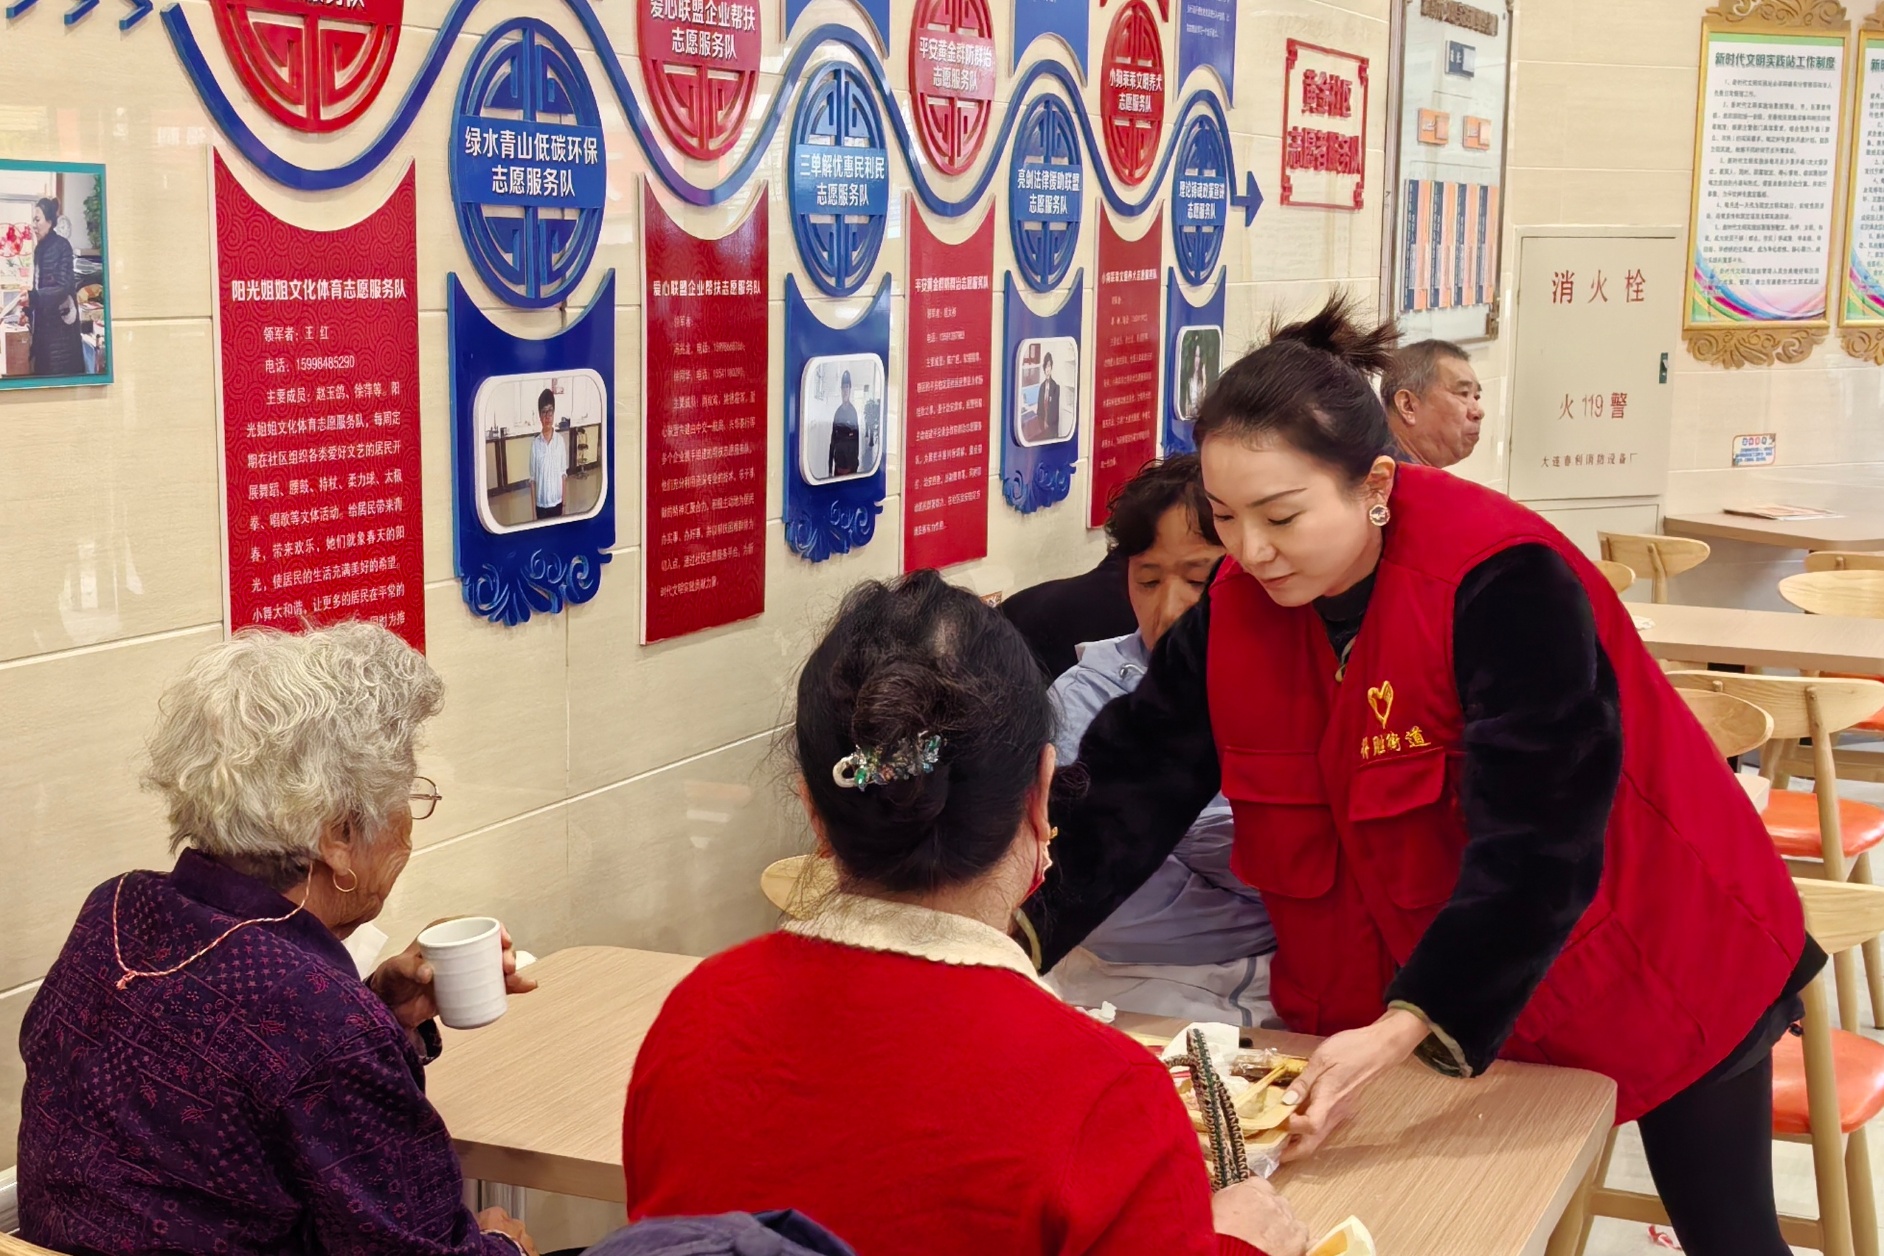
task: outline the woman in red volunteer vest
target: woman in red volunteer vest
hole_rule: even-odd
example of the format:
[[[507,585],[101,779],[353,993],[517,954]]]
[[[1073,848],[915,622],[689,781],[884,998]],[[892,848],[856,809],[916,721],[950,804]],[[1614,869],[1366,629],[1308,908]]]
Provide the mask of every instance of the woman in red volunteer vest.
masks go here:
[[[1142,687],[1101,711],[1080,747],[1090,789],[1064,811],[1053,873],[1019,918],[1017,932],[1049,968],[1145,880],[1219,786],[1236,811],[1234,868],[1262,892],[1278,934],[1272,1000],[1293,1029],[1329,1036],[1298,1086],[1296,1156],[1314,1150],[1376,1076],[1413,1054],[1449,1074],[1474,1077],[1501,1056],[1596,1070],[1617,1081],[1619,1120],[1639,1119],[1649,1166],[1685,1249],[1700,1256],[1784,1256],[1771,1185],[1771,1047],[1799,1014],[1797,994],[1825,961],[1804,930],[1796,893],[1746,795],[1647,652],[1621,603],[1583,555],[1541,517],[1499,494],[1433,469],[1395,465],[1384,411],[1367,377],[1387,365],[1394,329],[1362,330],[1339,298],[1228,369],[1206,398],[1195,428],[1217,528],[1229,553],[1203,601],[1160,642]]]

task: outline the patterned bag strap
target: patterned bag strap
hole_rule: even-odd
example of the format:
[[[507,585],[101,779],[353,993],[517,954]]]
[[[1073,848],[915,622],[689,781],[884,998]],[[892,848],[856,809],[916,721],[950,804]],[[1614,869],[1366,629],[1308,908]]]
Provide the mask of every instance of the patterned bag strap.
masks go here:
[[[1234,1102],[1213,1064],[1201,1031],[1193,1029],[1188,1038],[1188,1053],[1171,1059],[1167,1064],[1170,1069],[1189,1069],[1197,1109],[1204,1119],[1210,1143],[1209,1169],[1213,1187],[1220,1190],[1254,1176],[1248,1160],[1247,1148]]]

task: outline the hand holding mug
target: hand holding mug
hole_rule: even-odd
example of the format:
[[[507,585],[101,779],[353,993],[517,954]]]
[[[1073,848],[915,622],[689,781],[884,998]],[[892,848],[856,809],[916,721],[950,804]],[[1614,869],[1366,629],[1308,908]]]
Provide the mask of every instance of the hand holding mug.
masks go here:
[[[368,983],[409,1030],[437,1017],[454,1028],[472,1028],[496,1019],[501,1010],[478,1019],[478,1013],[462,1017],[456,990],[467,979],[480,982],[478,992],[488,1012],[492,995],[499,993],[488,969],[488,957],[495,950],[502,978],[501,995],[521,994],[536,990],[536,981],[518,973],[514,946],[506,928],[487,918],[447,918],[432,923],[403,951],[381,964]],[[435,958],[449,966],[448,990],[441,1001]],[[464,939],[443,939],[435,932],[442,926],[457,926]],[[494,929],[495,939],[482,936]],[[428,958],[428,946],[437,954]]]

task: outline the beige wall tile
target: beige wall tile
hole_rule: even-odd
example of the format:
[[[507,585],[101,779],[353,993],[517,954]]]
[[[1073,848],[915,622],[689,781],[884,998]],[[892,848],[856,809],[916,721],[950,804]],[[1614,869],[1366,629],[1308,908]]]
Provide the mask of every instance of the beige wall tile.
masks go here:
[[[759,737],[575,800],[570,806],[570,876],[580,941],[704,956],[773,927],[777,914],[758,890],[758,876],[772,860],[809,849],[808,831],[787,790],[788,762],[771,737]]]
[[[575,609],[570,620],[570,790],[580,792],[632,777],[776,726],[783,720],[797,667],[848,588],[861,579],[890,577],[896,573],[901,498],[891,498],[877,521],[877,535],[866,548],[813,565],[791,553],[784,544],[782,526],[775,522],[766,528],[767,610],[761,617],[671,642],[640,647],[641,551],[617,551],[595,600]]]
[[[119,383],[109,387],[7,393],[0,433],[0,461],[15,470],[0,504],[0,661],[222,620],[221,529],[213,358],[209,322],[202,320],[151,323],[122,320],[114,326]]]
[[[427,728],[419,752],[420,771],[436,780],[445,801],[413,835],[419,846],[441,841],[560,802],[565,796],[567,741],[567,701],[566,622],[563,615],[535,615],[516,628],[492,623],[473,613],[463,601],[456,581],[426,587],[427,655],[446,684],[445,705]],[[603,572],[603,588],[618,574],[610,564]]]
[[[9,991],[0,997],[0,1172],[17,1164],[17,1133],[21,1108],[21,1096],[24,1079],[23,1064],[19,1055],[20,1029],[25,1012],[37,990],[37,985]]]
[[[178,633],[0,667],[0,792],[0,864],[9,870],[0,880],[0,918],[6,921],[5,944],[0,946],[0,990],[40,977],[61,948],[86,894],[108,879],[135,868],[168,868],[167,831],[156,799],[137,791],[138,756],[157,711],[157,696],[197,652],[221,638],[219,627]]]
[[[443,845],[417,849],[376,924],[390,939],[382,956],[390,956],[413,941],[421,930],[440,918],[468,915],[494,916],[504,923],[517,946],[540,957],[581,941],[573,920],[567,844],[568,809],[559,806],[497,825]]]

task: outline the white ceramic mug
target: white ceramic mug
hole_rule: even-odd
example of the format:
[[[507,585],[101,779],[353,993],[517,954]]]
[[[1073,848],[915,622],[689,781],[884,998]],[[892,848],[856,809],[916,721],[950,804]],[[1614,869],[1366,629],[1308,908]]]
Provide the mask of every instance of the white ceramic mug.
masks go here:
[[[444,1025],[456,1029],[472,1029],[487,1025],[502,1016],[507,1008],[507,993],[502,954],[502,930],[499,920],[486,917],[471,917],[447,921],[427,928],[417,937],[421,950],[433,971],[434,996]]]

